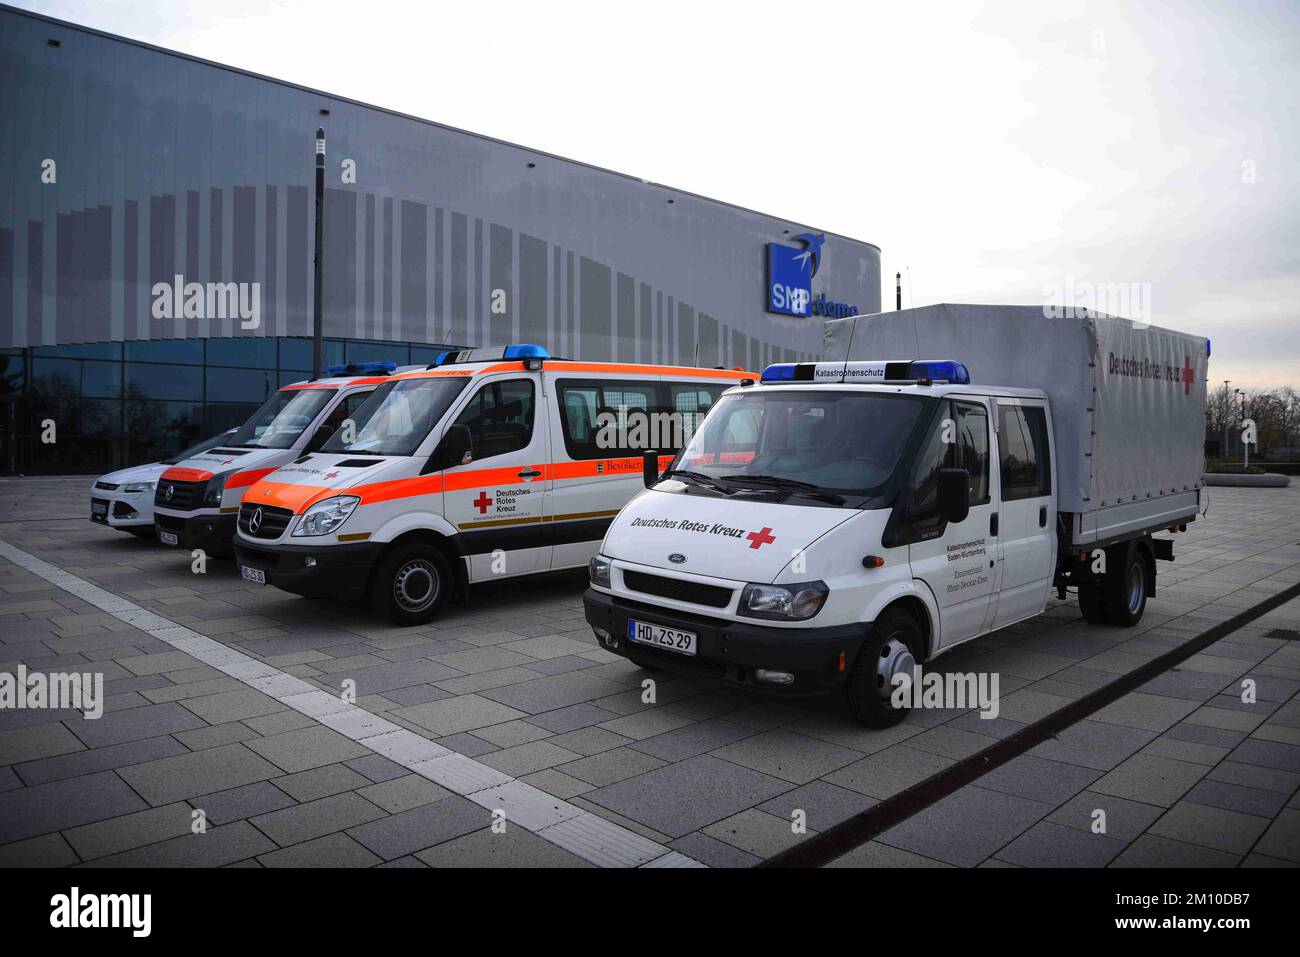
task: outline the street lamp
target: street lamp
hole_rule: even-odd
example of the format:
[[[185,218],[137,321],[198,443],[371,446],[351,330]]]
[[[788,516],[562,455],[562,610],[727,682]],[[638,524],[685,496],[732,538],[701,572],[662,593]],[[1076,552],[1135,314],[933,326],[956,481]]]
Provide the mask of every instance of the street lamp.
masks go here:
[[[322,127],[316,130],[315,147],[315,237],[314,270],[313,335],[313,378],[320,378],[322,371],[323,317],[323,224],[325,157],[326,148],[325,133]]]

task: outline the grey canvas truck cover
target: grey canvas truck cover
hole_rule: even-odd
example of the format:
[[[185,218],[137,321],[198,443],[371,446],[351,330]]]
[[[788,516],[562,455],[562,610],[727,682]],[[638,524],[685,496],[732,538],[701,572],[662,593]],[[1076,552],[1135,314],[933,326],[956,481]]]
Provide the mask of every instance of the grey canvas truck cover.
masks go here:
[[[1199,511],[1203,459],[1208,339],[1076,309],[1073,316],[1051,316],[1049,306],[939,304],[825,322],[823,360],[864,359],[954,359],[967,365],[972,385],[1040,389],[1049,397],[1054,428],[1057,510],[1069,514],[1071,544],[1101,543],[1146,529],[1183,523]]]

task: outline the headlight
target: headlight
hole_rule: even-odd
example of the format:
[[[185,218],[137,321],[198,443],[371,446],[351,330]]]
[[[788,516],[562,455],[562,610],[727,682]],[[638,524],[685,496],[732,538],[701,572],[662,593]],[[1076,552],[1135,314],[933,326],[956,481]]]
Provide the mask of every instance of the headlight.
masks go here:
[[[751,617],[779,620],[805,620],[813,617],[821,610],[830,589],[821,581],[787,585],[749,584],[743,590],[737,610],[739,614]]]
[[[137,493],[154,491],[156,487],[156,482],[142,482],[140,483],[133,483],[125,485],[123,489],[124,493]]]
[[[209,479],[203,496],[202,505],[208,507],[220,507],[225,484],[229,475],[234,473],[222,473]]]
[[[355,496],[338,496],[320,501],[306,510],[292,533],[292,537],[328,535],[342,525],[360,502],[360,498]]]
[[[610,559],[600,553],[589,559],[589,579],[592,584],[604,587],[610,587],[610,575],[611,563]]]

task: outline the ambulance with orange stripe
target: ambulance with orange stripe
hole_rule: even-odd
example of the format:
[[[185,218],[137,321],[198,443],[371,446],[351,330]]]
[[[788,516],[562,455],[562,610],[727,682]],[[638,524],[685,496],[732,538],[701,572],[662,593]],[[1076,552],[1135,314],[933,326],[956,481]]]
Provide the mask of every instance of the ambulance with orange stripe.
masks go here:
[[[283,386],[223,444],[171,466],[159,477],[155,493],[155,529],[159,541],[168,546],[203,550],[216,555],[230,555],[240,500],[251,485],[283,465],[320,448],[342,422],[354,413],[375,388],[398,370],[395,362],[374,362],[326,367],[322,378]]]
[[[476,582],[587,565],[616,513],[642,489],[643,451],[658,450],[665,467],[724,390],[754,376],[744,371],[561,360],[535,345],[517,344],[505,348],[444,353],[426,369],[396,375],[381,384],[355,414],[353,433],[337,433],[320,450],[284,466],[248,488],[239,511],[235,548],[243,578],[311,597],[368,598],[376,611],[401,624],[430,621],[448,597]]]

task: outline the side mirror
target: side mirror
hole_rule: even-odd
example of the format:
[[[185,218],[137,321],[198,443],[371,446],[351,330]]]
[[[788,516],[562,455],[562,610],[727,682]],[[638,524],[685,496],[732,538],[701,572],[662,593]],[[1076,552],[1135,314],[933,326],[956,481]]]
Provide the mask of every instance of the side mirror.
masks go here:
[[[964,521],[969,515],[969,488],[970,478],[967,470],[960,468],[944,468],[939,471],[937,481],[937,511],[946,521],[956,524]]]
[[[643,482],[646,488],[650,488],[658,483],[660,473],[658,463],[659,454],[657,450],[650,450],[648,449],[643,452],[642,458],[643,462]]]
[[[473,446],[472,435],[468,426],[464,425],[452,425],[446,430],[440,448],[440,468],[449,468],[473,462]]]
[[[304,452],[311,453],[319,451],[333,434],[335,430],[326,425],[322,425],[317,427],[312,437],[304,449]]]

